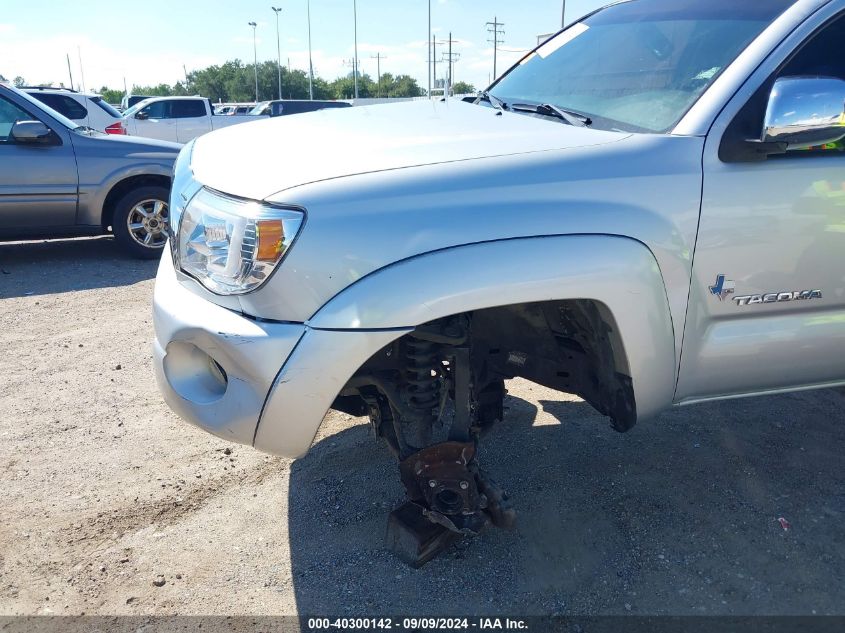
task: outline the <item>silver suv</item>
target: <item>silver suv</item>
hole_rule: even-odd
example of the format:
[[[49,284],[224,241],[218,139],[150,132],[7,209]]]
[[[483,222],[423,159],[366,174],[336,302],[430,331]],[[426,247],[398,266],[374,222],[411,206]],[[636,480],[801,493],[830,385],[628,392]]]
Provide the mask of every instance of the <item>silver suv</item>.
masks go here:
[[[112,232],[125,250],[138,257],[155,258],[159,256],[167,239],[168,205],[172,168],[180,146],[173,143],[108,135],[76,124],[29,95],[0,82],[0,238],[13,239],[47,236],[91,235]]]

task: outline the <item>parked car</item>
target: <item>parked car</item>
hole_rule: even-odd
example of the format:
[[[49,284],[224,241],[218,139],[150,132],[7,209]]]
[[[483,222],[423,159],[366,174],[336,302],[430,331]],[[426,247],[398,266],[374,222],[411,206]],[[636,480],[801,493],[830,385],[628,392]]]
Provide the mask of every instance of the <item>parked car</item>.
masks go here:
[[[480,434],[503,417],[504,380],[518,376],[582,398],[622,432],[677,405],[845,385],[845,0],[688,1],[632,0],[607,7],[576,22],[530,53],[470,104],[458,100],[414,102],[267,120],[203,136],[182,151],[174,172],[171,258],[163,258],[156,281],[154,361],[159,385],[169,405],[188,421],[217,435],[276,455],[299,456],[307,451],[329,407],[368,419],[395,454],[409,501],[391,514],[388,542],[408,561],[418,565],[460,534],[477,533],[487,521],[508,526],[514,518],[502,492],[481,472],[475,450]]]
[[[256,116],[280,116],[299,113],[310,112],[323,109],[332,108],[342,108],[351,107],[351,103],[340,101],[312,100],[273,100],[258,103],[255,107],[250,110],[248,114]]]
[[[204,133],[232,125],[254,121],[254,118],[245,116],[224,116],[212,114],[213,108],[208,98],[198,97],[153,97],[140,102],[123,113],[124,124],[131,135],[185,143]]]
[[[107,135],[87,127],[78,125],[33,97],[4,83],[0,83],[0,239],[19,239],[112,233],[125,250],[135,256],[145,258],[159,257],[166,241],[169,212],[169,194],[173,164],[181,146],[172,143]]]
[[[110,134],[122,135],[126,134],[121,113],[105,101],[98,95],[91,93],[81,93],[70,89],[46,87],[27,87],[23,90],[54,110],[58,112],[78,125],[92,128],[96,130]]]

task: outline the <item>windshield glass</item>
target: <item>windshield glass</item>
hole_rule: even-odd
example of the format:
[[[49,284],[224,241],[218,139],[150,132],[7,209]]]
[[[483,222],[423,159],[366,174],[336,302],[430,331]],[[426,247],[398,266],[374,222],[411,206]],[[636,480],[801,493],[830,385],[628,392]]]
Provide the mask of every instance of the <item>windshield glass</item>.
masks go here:
[[[269,101],[265,102],[260,102],[253,108],[249,112],[250,115],[261,115],[265,114],[267,109],[269,108],[270,102]]]
[[[123,117],[130,117],[134,115],[138,111],[147,105],[152,98],[148,98],[141,101],[137,103],[133,106],[125,110],[122,114]]]
[[[569,27],[530,53],[506,75],[493,85],[490,92],[508,104],[519,103],[548,104],[587,115],[595,127],[637,132],[666,132],[673,127],[721,72],[779,15],[792,4],[792,0],[634,0],[606,8]]]

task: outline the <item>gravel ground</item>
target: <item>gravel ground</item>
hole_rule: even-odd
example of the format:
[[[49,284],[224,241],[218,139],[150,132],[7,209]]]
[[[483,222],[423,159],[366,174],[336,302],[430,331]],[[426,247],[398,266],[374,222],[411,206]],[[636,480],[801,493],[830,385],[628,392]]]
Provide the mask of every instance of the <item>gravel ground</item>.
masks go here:
[[[297,461],[269,457],[244,446],[227,444],[181,422],[161,401],[152,377],[150,304],[156,263],[125,259],[106,238],[0,245],[0,484],[4,493],[0,526],[0,614],[464,614],[845,614],[845,476],[843,472],[845,391],[832,390],[679,408],[620,436],[585,403],[520,380],[509,382],[506,421],[482,442],[482,463],[510,493],[521,516],[515,532],[489,530],[475,540],[462,542],[419,571],[407,568],[382,549],[386,514],[403,497],[391,456],[372,437],[364,420],[331,411],[309,456]]]

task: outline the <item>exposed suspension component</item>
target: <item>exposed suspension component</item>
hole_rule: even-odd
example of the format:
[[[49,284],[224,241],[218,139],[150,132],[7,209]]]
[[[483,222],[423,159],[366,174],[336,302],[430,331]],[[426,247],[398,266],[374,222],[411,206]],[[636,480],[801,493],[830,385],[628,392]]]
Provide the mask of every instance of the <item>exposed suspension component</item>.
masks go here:
[[[404,343],[407,362],[405,373],[406,386],[405,391],[408,406],[424,415],[431,415],[435,408],[439,406],[440,402],[441,381],[439,375],[439,369],[435,343],[410,336]]]
[[[360,394],[376,434],[383,438],[399,458],[399,470],[408,500],[392,512],[388,524],[387,541],[391,550],[414,567],[422,565],[459,538],[477,534],[489,523],[502,527],[512,527],[516,518],[505,494],[479,468],[477,460],[477,440],[482,431],[501,419],[504,388],[501,375],[489,373],[485,355],[472,355],[471,315],[462,315],[422,325],[381,352],[368,373],[359,375],[346,386]]]

